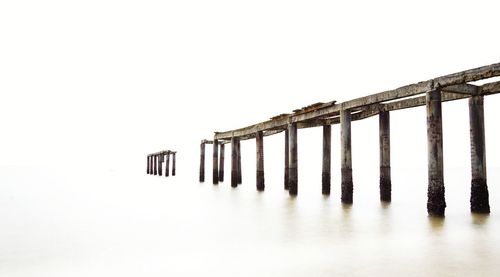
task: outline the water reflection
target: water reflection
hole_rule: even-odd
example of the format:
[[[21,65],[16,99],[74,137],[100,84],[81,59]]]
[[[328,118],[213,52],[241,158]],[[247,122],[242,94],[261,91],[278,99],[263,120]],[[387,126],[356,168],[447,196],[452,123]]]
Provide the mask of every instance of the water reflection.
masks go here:
[[[427,216],[427,217],[428,224],[432,233],[438,234],[442,231],[445,224],[445,218],[443,217]]]
[[[471,220],[472,224],[476,225],[477,226],[482,226],[488,223],[489,218],[489,214],[483,214],[471,213]]]
[[[269,183],[265,192],[257,192],[251,181],[233,190],[228,182],[213,186],[210,182],[198,185],[179,177],[165,185],[165,178],[153,178],[155,184],[139,181],[135,184],[127,180],[112,180],[105,183],[85,182],[85,186],[78,186],[77,193],[61,192],[61,187],[32,185],[29,190],[34,196],[24,201],[0,201],[1,210],[9,211],[8,216],[4,216],[0,241],[0,276],[101,276],[103,272],[124,276],[140,276],[144,273],[131,270],[146,265],[159,276],[181,275],[254,276],[401,276],[496,276],[500,270],[500,218],[496,215],[471,214],[464,210],[463,200],[455,201],[463,206],[450,204],[445,218],[427,216],[425,208],[425,194],[415,197],[422,188],[415,185],[394,191],[392,203],[380,202],[378,198],[378,187],[369,182],[364,187],[360,180],[354,204],[341,204],[338,189],[329,196],[320,195],[317,183],[301,182],[299,197],[290,197],[280,184]],[[51,262],[44,265],[42,258],[40,268],[30,267],[34,274],[29,274],[30,264],[26,261],[37,253]],[[71,257],[65,249],[68,244],[81,256]],[[28,201],[38,208],[36,213],[25,208]],[[9,186],[12,196],[20,186]],[[451,193],[447,196],[451,204],[456,194]],[[18,225],[22,217],[24,226]],[[11,272],[26,273],[16,275]]]

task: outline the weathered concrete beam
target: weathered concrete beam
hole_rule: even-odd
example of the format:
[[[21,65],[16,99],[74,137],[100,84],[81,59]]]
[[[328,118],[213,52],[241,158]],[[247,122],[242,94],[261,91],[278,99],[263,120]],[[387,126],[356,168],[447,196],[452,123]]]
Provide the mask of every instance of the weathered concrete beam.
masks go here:
[[[287,117],[285,116],[270,120],[243,128],[225,132],[218,132],[215,136],[216,139],[228,139],[233,136],[242,137],[253,134],[259,131],[263,131],[286,126],[291,122],[301,122],[316,118],[333,115],[340,112],[340,110],[351,109],[352,112],[356,108],[418,95],[439,88],[448,87],[493,77],[500,76],[500,63],[497,63],[444,76],[390,90],[355,99],[338,104],[334,102],[326,103],[312,110],[292,115]]]
[[[464,94],[470,96],[478,95],[480,91],[480,87],[475,85],[469,84],[461,84],[457,85],[454,85],[441,88],[441,91],[446,93]]]
[[[481,86],[481,90],[480,94],[485,96],[488,95],[500,93],[500,81],[498,81],[496,82],[488,83]]]

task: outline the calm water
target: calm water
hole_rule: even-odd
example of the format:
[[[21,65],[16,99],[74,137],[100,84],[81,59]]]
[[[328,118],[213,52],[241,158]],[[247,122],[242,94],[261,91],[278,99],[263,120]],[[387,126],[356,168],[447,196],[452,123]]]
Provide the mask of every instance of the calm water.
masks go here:
[[[299,196],[292,200],[282,188],[281,172],[266,172],[266,192],[256,193],[253,171],[243,171],[243,185],[236,189],[231,189],[228,181],[217,186],[197,183],[196,171],[182,173],[174,178],[150,176],[142,172],[111,172],[87,176],[83,174],[63,176],[47,170],[6,168],[1,171],[0,204],[0,276],[256,276],[402,276],[500,276],[500,203],[496,187],[500,180],[495,170],[489,170],[489,178],[492,212],[491,216],[472,216],[468,210],[468,170],[460,170],[446,173],[448,214],[444,220],[428,218],[426,212],[426,173],[393,169],[393,203],[385,206],[378,201],[378,185],[376,179],[355,175],[354,206],[344,206],[340,203],[338,177],[334,175],[332,195],[328,197],[321,196],[319,179],[302,170],[299,182]],[[210,165],[205,180],[211,180]]]

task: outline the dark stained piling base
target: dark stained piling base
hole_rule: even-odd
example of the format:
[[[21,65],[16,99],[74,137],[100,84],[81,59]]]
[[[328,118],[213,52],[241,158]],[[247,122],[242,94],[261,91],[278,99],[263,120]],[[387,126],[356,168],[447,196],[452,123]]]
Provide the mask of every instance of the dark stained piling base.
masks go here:
[[[331,174],[329,173],[323,172],[322,175],[322,194],[325,195],[330,195],[331,185]]]
[[[233,171],[231,173],[231,187],[236,188],[238,184],[237,176],[237,172]]]
[[[471,181],[471,196],[470,200],[471,208],[471,212],[476,213],[486,213],[484,214],[490,213],[489,196],[486,180],[484,179],[475,179]]]
[[[427,206],[428,214],[431,216],[444,217],[445,213],[446,204],[445,199],[445,190],[444,183],[440,180],[430,180],[428,190],[428,199]]]
[[[256,186],[258,191],[264,191],[265,187],[264,178],[264,171],[257,171],[257,176],[256,174],[257,182],[257,186]]]
[[[353,203],[353,186],[352,173],[352,169],[341,169],[342,178],[341,185],[341,199],[342,203],[350,204]]]
[[[380,191],[380,200],[386,202],[391,202],[391,180],[390,178],[380,177],[380,187],[379,185]]]
[[[298,193],[298,188],[297,175],[297,171],[295,170],[290,170],[290,174],[289,172],[290,177],[288,191],[290,196],[296,196]]]

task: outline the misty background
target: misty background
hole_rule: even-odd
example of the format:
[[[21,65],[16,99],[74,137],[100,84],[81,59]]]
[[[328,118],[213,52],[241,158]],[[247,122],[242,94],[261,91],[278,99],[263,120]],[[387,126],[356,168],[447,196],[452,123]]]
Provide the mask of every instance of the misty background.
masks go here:
[[[75,273],[75,268],[97,268],[96,272],[113,274],[125,264],[133,265],[137,259],[156,270],[165,249],[188,247],[185,252],[169,255],[169,272],[182,272],[183,267],[196,270],[189,261],[208,258],[212,269],[223,263],[206,252],[233,234],[220,231],[232,214],[221,203],[268,206],[255,195],[255,140],[242,141],[243,183],[248,185],[229,192],[230,146],[226,148],[226,182],[219,185],[220,194],[198,192],[199,141],[213,138],[214,131],[224,131],[251,125],[317,102],[344,101],[452,73],[499,62],[498,1],[260,1],[115,1],[111,0],[69,1],[18,1],[0,1],[0,241],[4,250],[0,251],[0,267],[13,276],[34,276]],[[391,112],[391,159],[394,193],[394,203],[425,217],[427,151],[425,107]],[[448,223],[469,214],[470,161],[468,109],[467,99],[443,103],[444,160]],[[352,123],[354,207],[364,207],[363,195],[374,199],[378,209],[378,120],[377,116]],[[305,195],[320,196],[322,128],[298,130],[299,204],[307,217],[312,209],[321,219],[324,210],[313,210],[323,203],[316,200],[301,202]],[[498,227],[498,190],[500,150],[496,120],[499,116],[500,98],[495,95],[484,98],[488,174],[492,212],[489,225]],[[283,134],[264,138],[266,190],[262,197],[283,192]],[[177,151],[177,177],[166,180],[146,175],[146,154],[168,149]],[[332,194],[326,206],[340,212],[340,129],[335,124],[332,129]],[[266,252],[277,259],[290,252],[258,236],[253,240],[259,249],[241,255],[251,259],[253,254]],[[212,146],[206,148],[206,182],[200,189],[211,190]],[[417,249],[422,242],[404,232],[393,243],[414,243]],[[171,226],[179,226],[169,238],[182,238],[177,242],[160,242],[156,239],[171,231]],[[492,247],[486,255],[485,262],[494,261],[500,254]],[[255,221],[242,219],[240,231],[256,226]],[[148,273],[141,268],[124,267],[130,275]],[[483,244],[500,245],[500,239],[486,236]],[[412,258],[398,264],[424,268]],[[359,227],[373,214],[360,212]],[[282,214],[271,214],[270,222],[281,219]],[[394,257],[414,252],[398,249]],[[309,245],[299,234],[297,245]],[[135,256],[121,259],[132,248]],[[315,253],[324,243],[317,247],[301,253]],[[178,195],[169,195],[175,182]],[[240,246],[228,245],[226,250],[236,251]],[[326,259],[322,252],[310,259]],[[371,180],[377,186],[369,186],[362,180]],[[200,236],[194,230],[206,230],[207,234]],[[299,212],[290,216],[305,220]],[[414,227],[423,222],[402,223]],[[458,249],[448,248],[449,254],[458,253]],[[418,189],[416,195],[403,187]],[[374,259],[369,250],[363,258]],[[305,268],[294,273],[312,273]],[[353,223],[342,219],[334,224]],[[194,201],[202,211],[193,209]],[[302,264],[292,258],[290,264]],[[449,241],[458,246],[452,235]],[[414,199],[418,205],[406,204]]]

